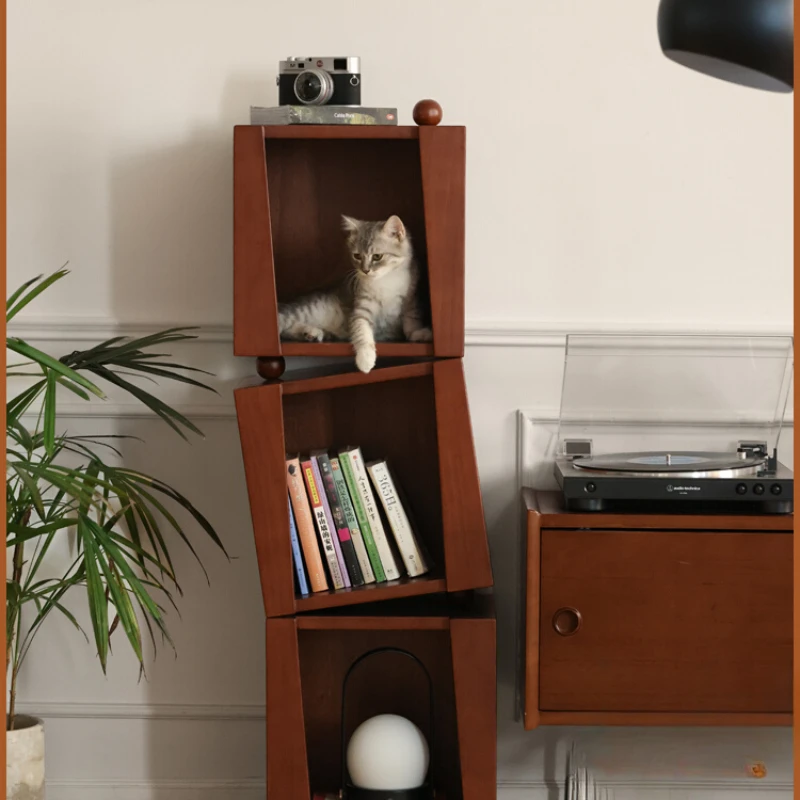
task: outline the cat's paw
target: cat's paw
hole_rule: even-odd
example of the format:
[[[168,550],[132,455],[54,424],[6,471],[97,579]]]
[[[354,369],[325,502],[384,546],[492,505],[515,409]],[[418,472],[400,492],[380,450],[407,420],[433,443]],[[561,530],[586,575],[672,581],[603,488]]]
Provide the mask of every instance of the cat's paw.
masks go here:
[[[409,337],[409,342],[430,342],[433,338],[432,330],[429,328],[422,328],[412,332]]]
[[[312,326],[301,326],[299,333],[299,338],[308,342],[322,342],[325,336],[324,331],[320,328]]]
[[[375,365],[376,361],[376,348],[373,346],[368,346],[357,349],[355,356],[355,362],[358,369],[365,373],[369,373]]]

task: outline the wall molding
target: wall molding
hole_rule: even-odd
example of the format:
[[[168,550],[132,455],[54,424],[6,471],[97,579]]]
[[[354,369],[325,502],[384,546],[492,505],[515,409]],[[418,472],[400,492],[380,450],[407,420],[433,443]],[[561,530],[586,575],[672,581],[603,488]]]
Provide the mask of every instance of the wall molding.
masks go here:
[[[174,720],[201,721],[260,721],[265,719],[264,705],[252,704],[232,705],[218,704],[148,704],[92,703],[23,701],[17,704],[19,713],[35,716],[45,720],[56,719]]]
[[[751,336],[792,336],[792,325],[772,325],[754,324],[744,328],[739,324],[719,324],[711,326],[695,326],[682,323],[657,323],[641,321],[619,322],[574,320],[544,321],[466,320],[465,342],[468,346],[563,347],[567,334],[649,334]],[[95,341],[117,335],[134,336],[145,335],[159,329],[189,326],[197,326],[195,342],[231,343],[233,339],[232,326],[217,323],[145,322],[125,322],[106,317],[86,317],[26,316],[15,320],[9,327],[10,333],[32,341]]]

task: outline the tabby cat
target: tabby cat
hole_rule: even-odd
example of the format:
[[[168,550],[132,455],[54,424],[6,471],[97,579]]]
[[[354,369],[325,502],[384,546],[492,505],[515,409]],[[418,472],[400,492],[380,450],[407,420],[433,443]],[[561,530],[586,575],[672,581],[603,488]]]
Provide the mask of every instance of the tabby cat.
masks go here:
[[[284,338],[317,342],[327,339],[351,340],[358,369],[366,373],[374,367],[376,359],[376,340],[397,340],[403,337],[412,342],[424,342],[432,340],[432,332],[423,322],[418,292],[420,269],[414,255],[409,233],[398,216],[392,216],[386,221],[363,221],[344,216],[342,220],[353,269],[340,284],[331,289],[321,290],[279,306],[279,331]]]

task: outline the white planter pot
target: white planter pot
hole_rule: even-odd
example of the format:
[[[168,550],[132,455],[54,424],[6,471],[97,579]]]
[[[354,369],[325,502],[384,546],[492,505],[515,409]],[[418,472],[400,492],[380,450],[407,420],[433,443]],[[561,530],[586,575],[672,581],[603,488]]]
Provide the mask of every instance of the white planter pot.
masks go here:
[[[45,781],[44,758],[45,746],[44,727],[42,721],[29,716],[17,715],[15,729],[7,732],[7,791],[6,800],[45,800]]]

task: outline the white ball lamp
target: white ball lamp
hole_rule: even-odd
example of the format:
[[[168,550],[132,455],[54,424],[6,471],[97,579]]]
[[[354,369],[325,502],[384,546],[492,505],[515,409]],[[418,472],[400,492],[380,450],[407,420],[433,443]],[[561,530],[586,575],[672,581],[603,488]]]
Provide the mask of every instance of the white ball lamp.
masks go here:
[[[429,763],[429,748],[424,736],[416,725],[404,717],[392,714],[381,714],[366,720],[354,731],[347,748],[347,766],[351,785],[346,796],[350,800],[425,800],[432,796],[426,782]]]
[[[383,646],[364,654],[351,665],[345,677],[342,695],[343,786],[339,796],[344,800],[433,800],[435,794],[427,779],[430,763],[430,748],[423,733],[411,720],[397,714],[385,713],[368,718],[355,729],[345,747],[345,712],[348,680],[354,669],[370,656],[385,653],[394,653],[410,658],[425,674],[428,684],[430,707],[430,733],[433,738],[433,687],[430,675],[420,660],[407,650]]]

